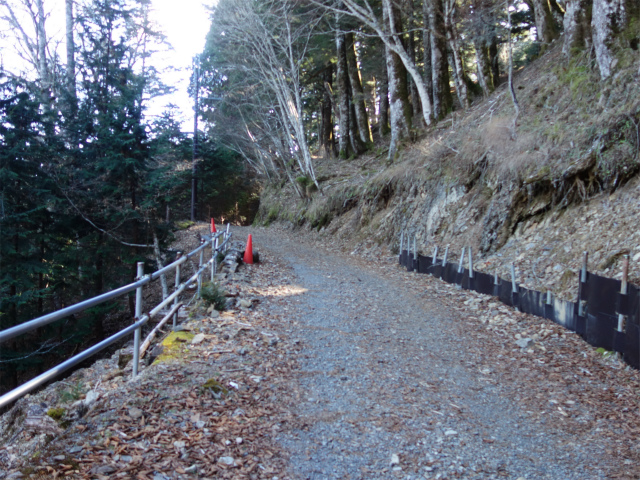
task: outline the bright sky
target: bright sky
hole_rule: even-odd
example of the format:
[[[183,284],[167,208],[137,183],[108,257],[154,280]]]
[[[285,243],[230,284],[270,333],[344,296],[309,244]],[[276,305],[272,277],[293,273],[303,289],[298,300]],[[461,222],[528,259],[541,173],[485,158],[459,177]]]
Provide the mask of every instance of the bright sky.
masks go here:
[[[173,50],[160,55],[155,60],[156,66],[163,76],[162,81],[177,88],[176,94],[154,100],[148,107],[147,115],[151,116],[160,114],[168,103],[173,103],[179,107],[183,117],[183,131],[193,131],[193,106],[187,92],[193,56],[202,52],[210,25],[210,11],[206,8],[216,4],[218,0],[152,0],[152,19],[157,23],[159,30],[165,34],[169,43],[173,46]],[[44,0],[45,10],[48,14],[46,28],[51,41],[51,47],[57,50],[63,62],[65,58],[64,46],[64,24],[65,0]],[[19,58],[15,49],[15,42],[10,40],[10,34],[3,24],[0,28],[0,62],[11,71],[18,73],[24,70],[24,62]],[[30,20],[25,16],[25,29],[31,34]],[[180,71],[168,71],[169,66]]]
[[[154,18],[172,46],[174,50],[166,54],[167,58],[162,60],[162,64],[183,70],[179,72],[165,72],[163,80],[168,84],[176,87],[177,91],[174,95],[160,99],[150,106],[148,114],[152,115],[161,113],[166,104],[173,103],[179,106],[184,117],[183,130],[192,132],[193,126],[193,110],[192,101],[187,94],[193,56],[203,51],[206,35],[210,26],[210,13],[207,7],[216,4],[217,0],[164,0],[152,0]]]

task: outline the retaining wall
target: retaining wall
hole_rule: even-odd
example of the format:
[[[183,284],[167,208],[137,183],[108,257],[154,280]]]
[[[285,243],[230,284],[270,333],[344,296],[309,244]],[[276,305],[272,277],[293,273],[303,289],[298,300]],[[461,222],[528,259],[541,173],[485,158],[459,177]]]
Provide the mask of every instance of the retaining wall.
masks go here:
[[[471,277],[467,268],[459,270],[459,266],[448,262],[444,264],[439,260],[434,265],[432,257],[411,254],[406,250],[402,250],[398,261],[410,271],[431,275],[452,284],[457,284],[463,288],[496,297],[505,304],[516,308],[522,312],[549,319],[582,336],[587,342],[595,347],[621,353],[625,361],[634,368],[640,369],[640,288],[631,284],[627,284],[627,294],[621,294],[621,281],[600,276],[587,272],[586,282],[580,282],[577,302],[570,302],[556,298],[552,295],[516,286],[514,292],[513,283],[475,270]],[[618,315],[624,315],[625,319],[622,331],[618,331]]]

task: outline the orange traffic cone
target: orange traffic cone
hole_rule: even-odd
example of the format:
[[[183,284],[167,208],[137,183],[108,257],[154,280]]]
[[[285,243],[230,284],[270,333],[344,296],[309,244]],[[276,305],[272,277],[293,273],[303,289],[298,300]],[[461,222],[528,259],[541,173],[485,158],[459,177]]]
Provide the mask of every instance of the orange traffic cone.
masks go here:
[[[217,233],[216,226],[215,228],[214,218],[211,218],[211,233]]]
[[[243,260],[245,264],[252,264],[254,263],[253,259],[252,244],[252,238],[251,234],[249,234]]]

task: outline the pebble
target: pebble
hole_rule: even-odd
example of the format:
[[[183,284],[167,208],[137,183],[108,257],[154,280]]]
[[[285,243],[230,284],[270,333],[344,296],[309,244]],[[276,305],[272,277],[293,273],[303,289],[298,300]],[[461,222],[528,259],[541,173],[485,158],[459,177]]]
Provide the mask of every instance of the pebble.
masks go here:
[[[139,408],[133,407],[128,410],[129,417],[133,419],[137,419],[141,417],[142,417],[143,413]]]
[[[235,461],[233,457],[230,457],[226,456],[224,457],[220,457],[218,461],[219,461],[219,463],[230,466],[234,466],[235,465]]]
[[[392,454],[391,457],[390,465],[397,465],[401,462],[400,461],[398,454]]]
[[[194,336],[194,337],[191,342],[192,345],[197,345],[201,343],[205,340],[205,335],[201,333]]]
[[[534,345],[535,341],[531,338],[522,338],[515,341],[516,345],[520,347],[522,349],[526,349],[530,348]]]

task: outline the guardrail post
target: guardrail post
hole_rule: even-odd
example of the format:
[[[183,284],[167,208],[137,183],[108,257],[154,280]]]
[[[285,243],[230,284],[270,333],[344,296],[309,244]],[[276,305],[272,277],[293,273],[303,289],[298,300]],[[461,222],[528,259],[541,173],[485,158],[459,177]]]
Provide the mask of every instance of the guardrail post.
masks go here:
[[[448,254],[449,246],[448,244],[445,248],[445,251],[442,263],[443,266],[446,266]]]
[[[472,251],[472,247],[469,247],[469,278],[473,278],[473,268]]]
[[[587,279],[588,257],[588,253],[589,252],[585,251],[583,257],[583,261],[581,271],[580,280],[581,284],[586,283]],[[584,316],[584,302],[581,297],[584,292],[581,292],[582,288],[581,285],[579,290],[578,307],[578,314],[580,317]]]
[[[226,227],[225,240],[226,241],[227,241],[230,235],[230,224],[228,223]],[[228,242],[226,243],[225,244],[225,253],[229,250],[229,246]]]
[[[466,248],[464,247],[463,246],[461,256],[458,269],[458,273],[462,273],[463,269],[463,261],[464,263],[465,252]]]
[[[515,268],[513,263],[512,262],[510,267],[511,271],[512,289],[513,294],[518,292],[515,274]]]
[[[439,246],[435,245],[434,250],[433,256],[432,265],[437,265],[437,261],[438,247]]]
[[[175,285],[174,292],[178,290],[180,286],[181,272],[181,264],[177,264],[175,272]],[[178,311],[176,311],[173,316],[173,330],[175,331],[177,325]],[[174,306],[178,304],[178,295],[174,299]],[[176,260],[180,259],[181,255],[179,253]]]
[[[213,277],[216,273],[216,240],[214,237],[213,232],[211,235],[211,280],[213,283]]]
[[[198,274],[197,281],[197,295],[199,299],[201,296],[202,277],[202,273],[200,270],[202,269],[204,254],[204,250],[201,250],[199,256]]]
[[[626,295],[628,292],[628,277],[629,259],[629,255],[624,255],[623,266],[623,272],[621,284],[621,294]],[[624,331],[624,327],[625,315],[619,314],[618,317],[618,324],[617,329],[620,333]]]
[[[132,376],[136,377],[138,373],[139,361],[139,354],[141,331],[141,327],[138,327],[134,332],[134,341],[133,364],[133,371]],[[135,322],[139,321],[142,315],[143,301],[142,295],[143,293],[143,286],[139,286],[136,290],[135,317]],[[138,280],[142,279],[144,272],[144,262],[137,262],[137,275],[136,279]]]
[[[401,232],[400,245],[400,253],[401,255],[403,250],[404,244],[404,231]]]

